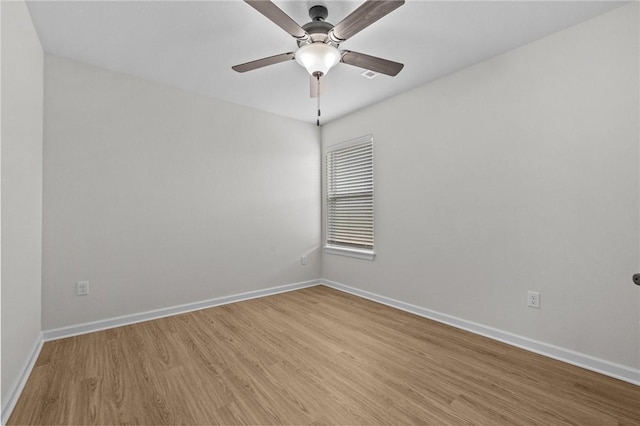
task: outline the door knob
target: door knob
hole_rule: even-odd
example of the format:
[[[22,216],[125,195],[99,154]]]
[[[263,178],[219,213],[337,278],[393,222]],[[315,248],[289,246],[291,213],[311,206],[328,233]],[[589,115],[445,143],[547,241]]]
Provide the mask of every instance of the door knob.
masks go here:
[[[640,286],[640,273],[638,273],[633,275],[633,280],[635,284]]]

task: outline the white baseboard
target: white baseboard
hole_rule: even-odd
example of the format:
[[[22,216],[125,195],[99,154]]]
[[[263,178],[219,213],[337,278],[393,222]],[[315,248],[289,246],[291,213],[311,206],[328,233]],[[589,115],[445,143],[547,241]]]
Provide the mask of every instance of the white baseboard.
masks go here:
[[[307,281],[274,287],[226,296],[149,311],[101,320],[43,331],[43,334],[45,342],[89,333],[137,323],[194,311],[231,303],[273,295],[318,285],[322,281],[318,280]]]
[[[20,374],[9,391],[6,397],[3,395],[2,405],[1,424],[5,425],[14,409],[38,358],[44,342],[42,334],[40,334],[22,369]]]
[[[594,357],[571,350],[535,340],[490,327],[397,300],[328,280],[320,280],[323,285],[405,311],[446,324],[523,349],[593,371],[640,386],[640,369],[636,369]]]

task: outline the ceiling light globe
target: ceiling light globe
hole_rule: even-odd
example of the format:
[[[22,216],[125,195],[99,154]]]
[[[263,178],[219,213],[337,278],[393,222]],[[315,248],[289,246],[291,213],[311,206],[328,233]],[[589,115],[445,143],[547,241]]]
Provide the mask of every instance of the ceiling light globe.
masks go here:
[[[320,42],[313,43],[304,45],[298,49],[295,55],[296,61],[301,65],[306,68],[310,75],[324,75],[341,60],[341,55],[338,49],[331,45]]]

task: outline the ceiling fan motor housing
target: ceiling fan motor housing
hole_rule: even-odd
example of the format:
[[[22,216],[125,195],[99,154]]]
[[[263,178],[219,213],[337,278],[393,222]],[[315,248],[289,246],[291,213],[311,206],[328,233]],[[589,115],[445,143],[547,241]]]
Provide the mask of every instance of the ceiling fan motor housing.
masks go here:
[[[328,41],[328,33],[333,27],[333,25],[327,22],[323,21],[313,21],[301,26],[309,35],[309,41],[304,41],[298,40],[298,45],[299,47],[309,42],[313,43],[316,42],[320,42],[324,43]]]
[[[298,46],[300,47],[304,44],[311,42],[311,43],[320,42],[325,43],[329,40],[328,33],[333,27],[333,25],[325,21],[328,15],[328,11],[326,7],[321,5],[311,6],[309,10],[309,16],[311,21],[301,27],[309,34],[309,40],[298,40]],[[336,44],[332,43],[336,46]]]

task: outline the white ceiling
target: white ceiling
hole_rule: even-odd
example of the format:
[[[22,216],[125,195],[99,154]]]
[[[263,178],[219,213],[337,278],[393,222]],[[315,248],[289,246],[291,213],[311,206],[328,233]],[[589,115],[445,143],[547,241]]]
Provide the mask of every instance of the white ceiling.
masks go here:
[[[28,1],[30,12],[45,52],[217,98],[309,122],[315,122],[316,100],[309,98],[309,75],[294,60],[241,74],[232,71],[232,65],[294,50],[297,45],[292,37],[242,1],[48,1]],[[396,78],[380,75],[370,80],[359,75],[364,70],[340,63],[326,75],[326,92],[321,99],[322,121],[326,122],[568,27],[624,4],[610,1],[467,1],[410,1],[342,44],[341,48],[352,50],[404,63],[405,67]],[[300,25],[309,21],[308,7],[323,3],[329,10],[328,22],[335,24],[360,5],[361,1],[274,1]]]

